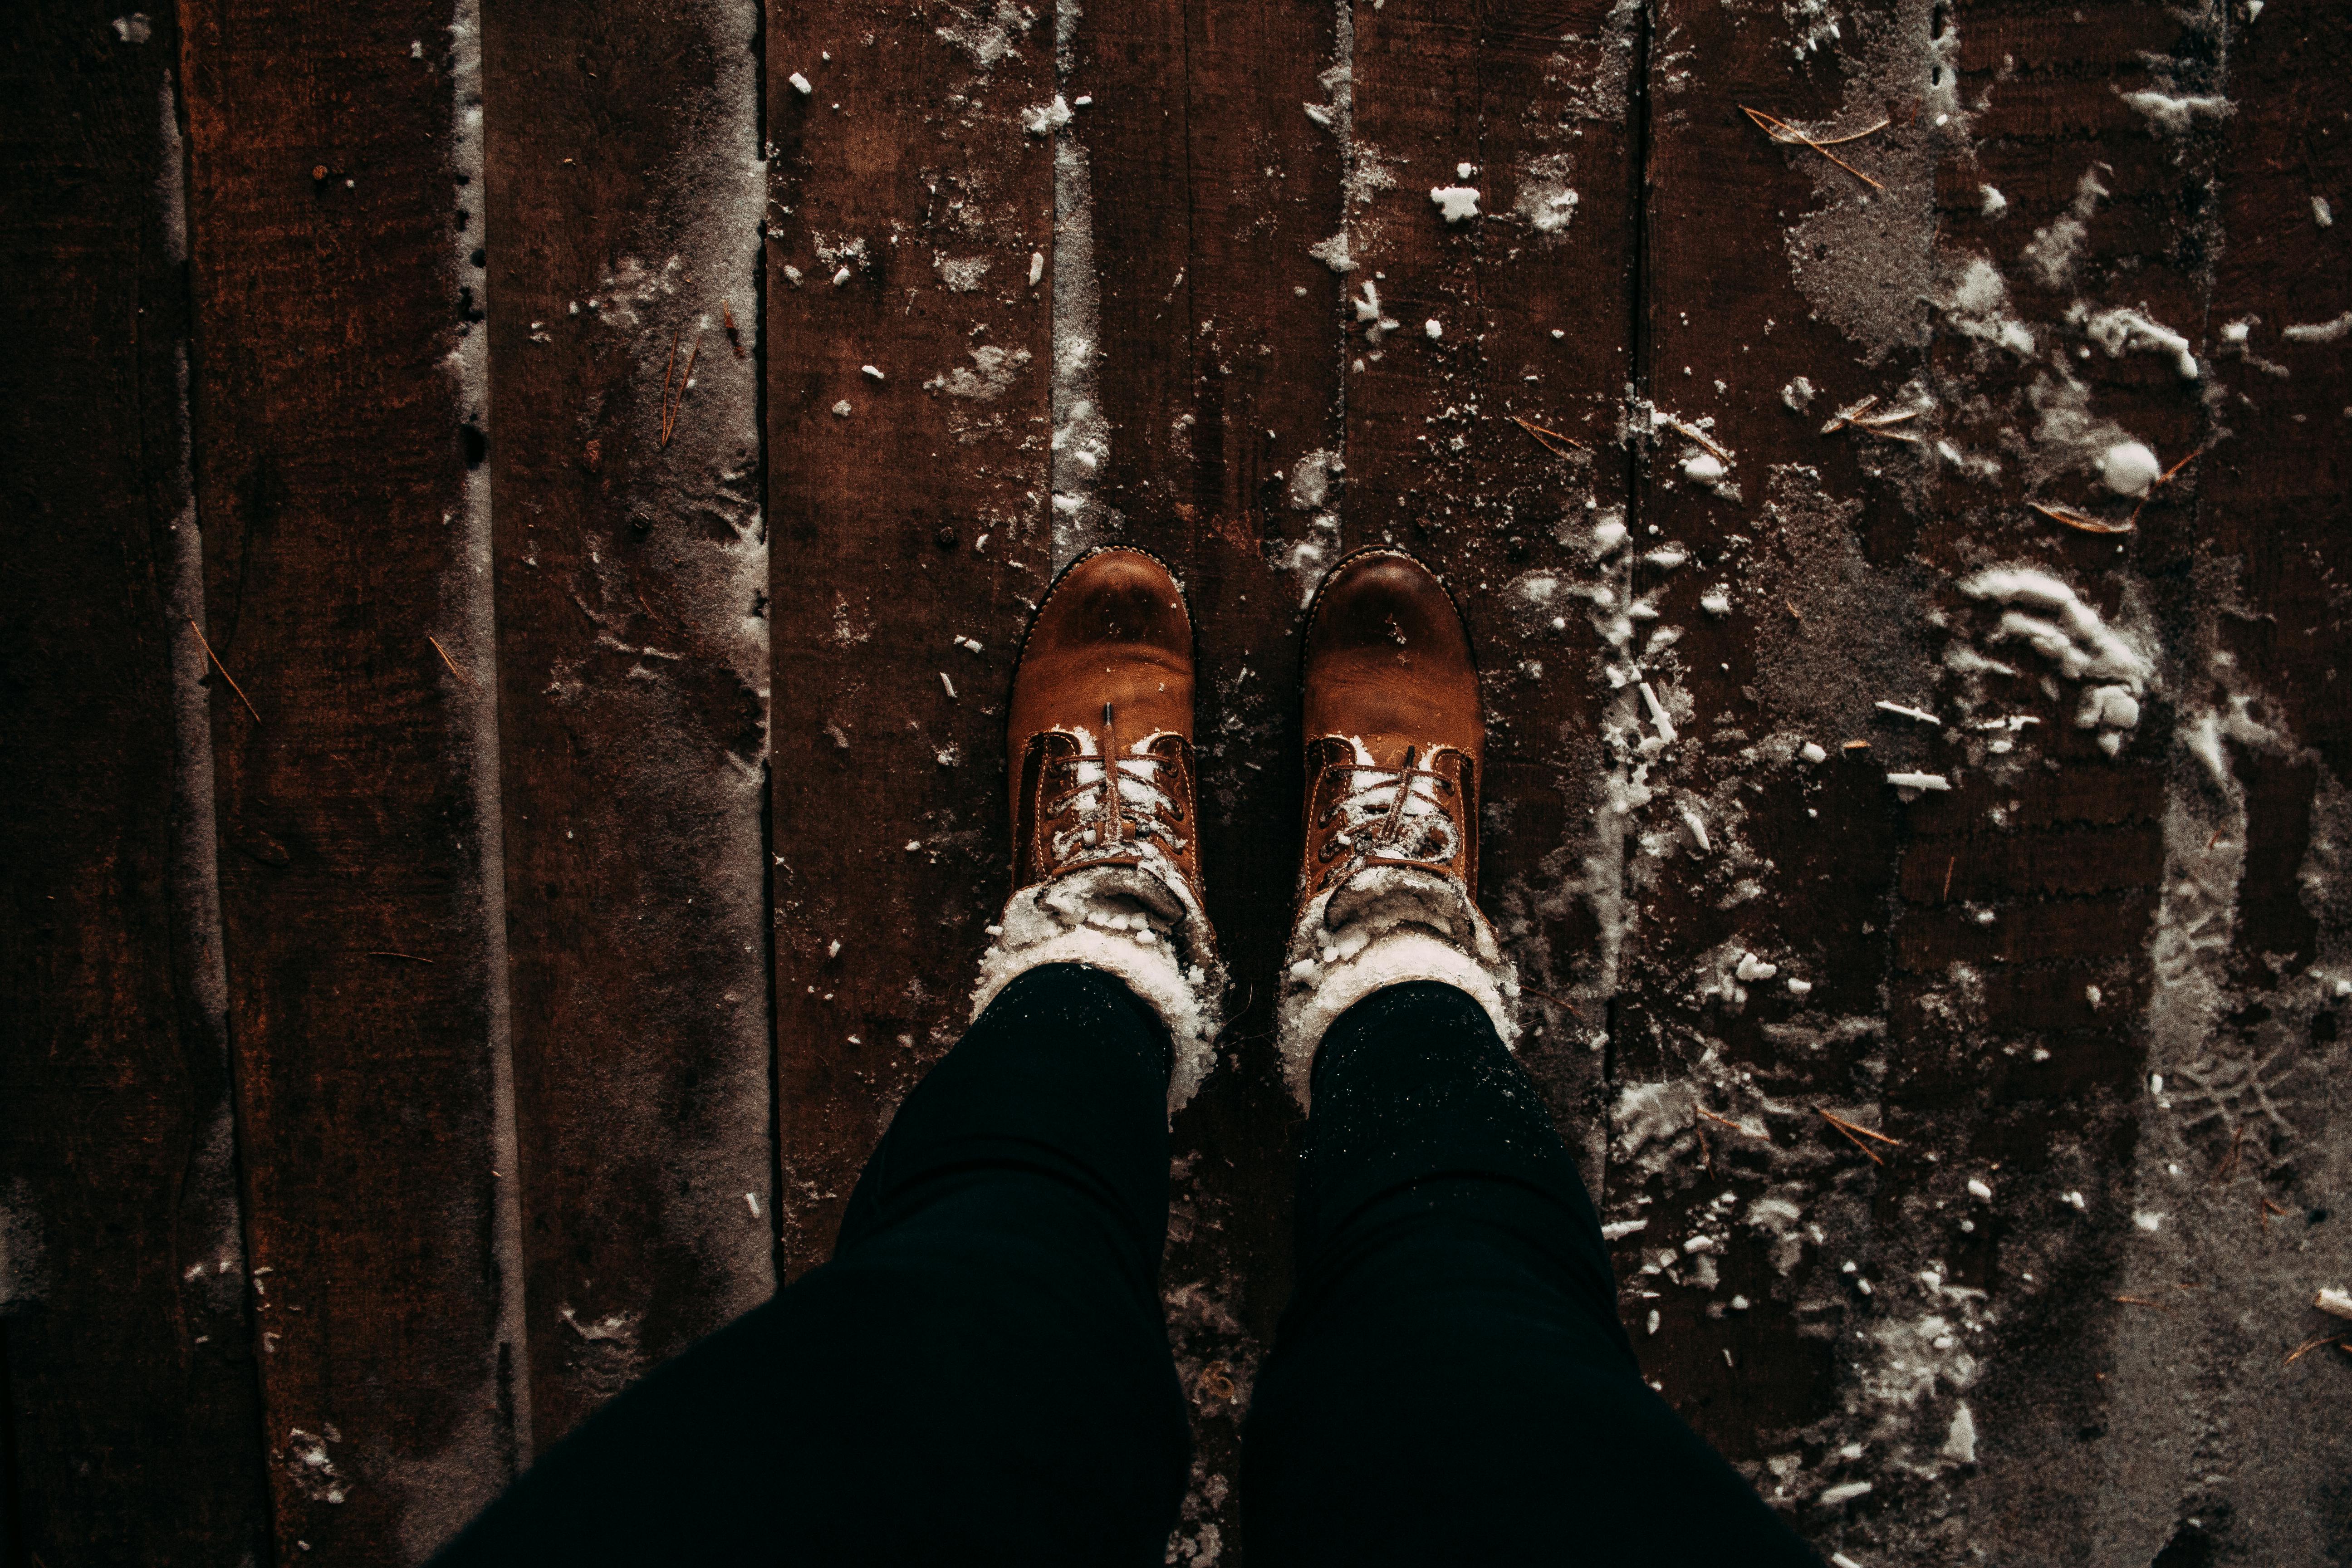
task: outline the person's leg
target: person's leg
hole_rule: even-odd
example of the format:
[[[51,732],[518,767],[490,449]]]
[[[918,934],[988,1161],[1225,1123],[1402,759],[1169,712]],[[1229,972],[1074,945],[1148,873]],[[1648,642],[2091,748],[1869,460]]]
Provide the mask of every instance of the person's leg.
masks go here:
[[[1169,1031],[1120,981],[1095,968],[1036,967],[1011,983],[903,1103],[853,1194],[835,1258],[625,1393],[542,1459],[438,1559],[446,1565],[722,1563],[1160,1563],[1181,1500],[1189,1462],[1186,1410],[1169,1350],[1156,1283],[1167,1213]]]
[[[1299,1285],[1255,1392],[1243,1475],[1244,1536],[1254,1563],[1591,1563],[1811,1564],[1819,1562],[1723,1459],[1695,1436],[1643,1381],[1616,1312],[1616,1289],[1593,1205],[1533,1085],[1503,1046],[1486,1009],[1459,990],[1428,982],[1383,988],[1349,1008],[1325,1034],[1315,1064],[1298,1198]]]

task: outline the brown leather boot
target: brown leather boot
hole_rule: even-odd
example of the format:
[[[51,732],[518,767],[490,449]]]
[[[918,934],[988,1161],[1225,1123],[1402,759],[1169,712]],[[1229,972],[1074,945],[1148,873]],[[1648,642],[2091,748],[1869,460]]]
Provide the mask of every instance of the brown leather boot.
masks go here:
[[[1107,546],[1078,559],[1057,578],[1032,620],[1014,675],[1008,725],[1014,890],[985,954],[973,1016],[1016,975],[1045,963],[1077,963],[1114,973],[1166,1021],[1176,1051],[1169,1101],[1172,1110],[1187,1101],[1213,1062],[1224,981],[1201,893],[1194,792],[1192,631],[1181,590],[1166,565],[1140,550]]]
[[[1516,976],[1476,903],[1478,822],[1484,782],[1482,699],[1466,627],[1445,589],[1427,569],[1402,550],[1374,547],[1346,557],[1328,573],[1307,612],[1302,673],[1306,759],[1306,832],[1297,903],[1278,1009],[1278,1037],[1292,1090],[1305,1107],[1313,1056],[1328,1026],[1355,1002],[1385,986],[1423,979],[1451,984],[1481,1002],[1507,1042],[1515,1036]]]

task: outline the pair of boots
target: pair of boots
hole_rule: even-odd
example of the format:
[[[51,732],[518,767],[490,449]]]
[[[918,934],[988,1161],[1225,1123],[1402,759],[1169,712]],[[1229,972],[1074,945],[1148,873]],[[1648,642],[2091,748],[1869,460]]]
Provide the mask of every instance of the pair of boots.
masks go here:
[[[983,956],[973,1016],[1019,974],[1044,964],[1076,963],[1115,973],[1166,1023],[1173,1046],[1170,1112],[1187,1103],[1213,1063],[1227,982],[1203,902],[1195,793],[1192,629],[1181,587],[1165,563],[1139,549],[1107,546],[1085,555],[1058,576],[1032,620],[1015,673],[1008,724],[1015,889]],[[1515,1037],[1516,976],[1475,901],[1484,738],[1480,691],[1465,625],[1444,586],[1405,552],[1377,546],[1345,557],[1328,572],[1307,612],[1302,674],[1306,775],[1304,843],[1292,929],[1277,996],[1277,1040],[1289,1088],[1306,1110],[1315,1053],[1328,1025],[1371,992],[1412,981],[1440,981],[1475,998],[1507,1044]]]

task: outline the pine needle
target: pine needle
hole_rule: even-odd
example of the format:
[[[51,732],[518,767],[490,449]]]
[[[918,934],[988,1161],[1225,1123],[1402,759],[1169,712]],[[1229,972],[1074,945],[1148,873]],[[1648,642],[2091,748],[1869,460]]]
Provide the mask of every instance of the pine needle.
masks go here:
[[[1817,1113],[1836,1129],[1877,1165],[1884,1165],[1885,1162],[1861,1139],[1865,1136],[1895,1145],[1900,1142],[1843,1120],[1816,1106]]]
[[[1557,456],[1567,458],[1570,450],[1588,453],[1590,449],[1582,443],[1534,423],[1523,417],[1513,416],[1513,421],[1530,435],[1544,448]]]
[[[257,724],[260,722],[257,710],[212,647],[202,628],[193,616],[186,616],[187,622],[199,639],[200,644],[212,663],[246,707]]]
[[[1875,189],[1884,191],[1883,184],[1827,150],[1829,146],[1843,144],[1874,133],[1886,128],[1888,121],[1885,120],[1863,131],[1825,141],[1807,136],[1785,121],[1757,110],[1741,105],[1740,110],[1773,140],[1785,143],[1806,145],[1831,162]]]
[[[1572,1003],[1564,998],[1526,984],[1523,981],[1518,988],[1523,992],[1553,1004],[1564,1009],[1572,1016],[1581,1019],[1581,1011]]]
[[[452,672],[467,686],[472,687],[476,685],[471,677],[457,665],[446,647],[437,638],[428,634],[428,640]]]
[[[2028,500],[2028,506],[2054,521],[2077,531],[2100,534],[2116,534],[2133,531],[2135,525],[2130,520],[2119,524],[2108,522],[2070,507]]]

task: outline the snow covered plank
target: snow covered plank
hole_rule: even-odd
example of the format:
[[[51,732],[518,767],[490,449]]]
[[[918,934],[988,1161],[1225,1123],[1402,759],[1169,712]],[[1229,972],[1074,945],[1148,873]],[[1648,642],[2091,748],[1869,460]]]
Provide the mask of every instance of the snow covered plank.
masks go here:
[[[2352,652],[2343,586],[2352,568],[2352,466],[2345,441],[2352,399],[2352,118],[2338,83],[2352,68],[2352,13],[2336,5],[2231,5],[2225,29],[2229,114],[2207,133],[2214,140],[2209,291],[2196,348],[2213,385],[2204,453],[2168,489],[2195,589],[2182,597],[2194,637],[2181,651],[2166,901],[2155,967],[2167,1005],[2151,1009],[2144,1096],[2134,1211],[2167,1211],[2126,1292],[2168,1277],[2217,1281],[2201,1334],[2172,1381],[2241,1392],[2227,1405],[2229,1430],[2263,1436],[2222,1450],[2229,1547],[2252,1561],[2323,1558],[2346,1533],[2352,1436],[2325,1414],[2335,1402],[2305,1372],[2319,1351],[2265,1378],[2331,1321],[2311,1306],[2317,1289],[2352,1278],[2352,1234],[2343,1226],[2344,1172],[2352,1168],[2352,1101],[2341,1037],[2352,975],[2352,888],[2343,859],[2352,831],[2352,715],[2341,681]],[[2206,1466],[2184,1458],[2145,1485],[2150,1495]],[[2192,1175],[2199,1190],[2187,1203],[2174,1198],[2173,1164]],[[2137,1377],[2116,1405],[2166,1386]],[[2216,885],[2217,898],[2195,901],[2189,880]]]
[[[2352,369],[2352,286],[2346,282],[2352,247],[2352,142],[2345,128],[2346,105],[2326,85],[2352,60],[2352,26],[2339,8],[2269,6],[2255,23],[2231,30],[2231,117],[2221,127],[2221,225],[2225,240],[2215,258],[2206,353],[2224,397],[2229,436],[2182,476],[2216,555],[2242,557],[2242,592],[2266,614],[2233,626],[2231,647],[2253,679],[2281,706],[2293,735],[2316,749],[2338,780],[2352,775],[2352,708],[2331,672],[2342,658],[2338,583],[2347,575],[2352,486],[2344,428]]]
[[[10,666],[0,730],[11,785],[0,841],[11,891],[0,933],[0,990],[10,999],[0,1063],[0,1417],[11,1562],[180,1562],[229,1568],[266,1553],[267,1500],[232,1142],[214,865],[205,686],[236,700],[209,670],[186,613],[202,613],[182,370],[187,331],[175,30],[169,9],[131,25],[87,5],[25,12],[0,67],[0,203],[10,214],[0,255],[0,496],[11,526],[0,607]]]
[[[1063,215],[1055,335],[1066,353],[1091,342],[1082,388],[1066,388],[1056,489],[1085,508],[1063,531],[1065,553],[1085,537],[1119,538],[1166,557],[1188,591],[1202,677],[1196,697],[1205,888],[1225,959],[1236,975],[1273,975],[1281,959],[1298,844],[1297,648],[1300,599],[1331,553],[1345,476],[1339,455],[1342,279],[1312,252],[1339,229],[1345,94],[1335,9],[1325,0],[1086,7],[1077,16],[1060,86],[1073,115],[1056,135]],[[1221,1066],[1177,1122],[1176,1223],[1164,1277],[1180,1369],[1195,1408],[1196,1479],[1181,1531],[1189,1542],[1235,1537],[1240,1424],[1255,1366],[1289,1292],[1291,1149],[1268,1132],[1296,1114],[1276,1072],[1268,1008],[1245,1010],[1226,1034]],[[1079,395],[1091,397],[1098,420],[1075,416]]]
[[[1707,1110],[1760,1128],[1769,1124],[1752,1081],[1846,1102],[1874,1089],[1864,1065],[1882,1047],[1879,994],[1890,962],[1884,911],[1905,820],[1888,773],[1946,769],[1939,731],[1876,705],[1920,706],[1934,664],[1920,645],[1900,557],[1919,526],[1921,465],[1905,430],[1821,432],[1833,411],[1874,396],[1886,414],[1912,407],[1927,324],[1920,281],[1932,271],[1932,135],[1916,101],[1937,58],[1922,9],[1885,3],[1842,8],[1667,3],[1654,13],[1645,55],[1649,120],[1637,394],[1626,432],[1641,468],[1622,551],[1628,614],[1618,679],[1647,683],[1657,701],[1621,702],[1616,743],[1636,806],[1627,836],[1630,926],[1613,1069],[1626,1080],[1689,1080]],[[1696,1426],[1735,1459],[1761,1459],[1765,1433],[1821,1419],[1839,1408],[1837,1356],[1799,1318],[1798,1300],[1831,1287],[1812,1271],[1836,1269],[1744,1226],[1690,1287],[1627,1308],[1664,1325],[1642,1344],[1649,1372]],[[1755,1137],[1693,1114],[1671,1160],[1619,1127],[1610,1204],[1654,1197],[1653,1228],[1703,1227],[1730,1193],[1742,1206],[1769,1191],[1821,1218],[1834,1186],[1836,1133],[1818,1121]],[[1836,137],[1845,165],[1773,134],[1768,123]]]
[[[1939,244],[1925,444],[1936,503],[1916,546],[1937,618],[1927,641],[1944,667],[1934,690],[1954,793],[1909,808],[1893,921],[1898,961],[1887,989],[1887,1099],[1917,1145],[1948,1163],[1901,1184],[1935,1219],[1864,1260],[1888,1274],[1923,1260],[2009,1322],[1974,1348],[1968,1398],[1987,1433],[2035,1463],[1951,1485],[1979,1511],[2042,1518],[2038,1551],[2116,1538],[2116,1524],[2082,1506],[2112,1460],[2076,1434],[2112,1426],[2103,1358],[2140,1251],[2122,1247],[2150,1016],[2165,989],[2148,959],[2164,909],[2168,711],[2156,673],[2179,631],[2180,535],[2159,495],[2142,507],[2130,471],[2170,465],[2197,443],[2202,384],[2174,328],[2202,320],[2199,174],[2127,100],[2131,93],[2202,68],[2204,27],[2179,14],[2102,5],[2071,16],[2021,4],[1958,7],[1946,67],[1955,75],[1935,196]],[[1974,1161],[2000,1196],[1989,1205],[1969,1202],[1951,1163]],[[2123,1505],[2152,1515],[2171,1507],[2150,1494]]]
[[[1623,609],[1613,566],[1595,555],[1595,537],[1622,537],[1629,469],[1614,441],[1622,389],[1630,374],[1642,20],[1634,8],[1597,4],[1519,4],[1472,12],[1392,3],[1353,6],[1354,89],[1348,145],[1346,543],[1396,542],[1435,563],[1465,610],[1479,653],[1489,716],[1481,891],[1529,986],[1522,1053],[1598,1176],[1600,1133],[1587,1109],[1615,974],[1623,894],[1619,819],[1602,809],[1616,784],[1597,737],[1619,694],[1600,675],[1608,628]]]
[[[766,1298],[774,1286],[765,805],[768,577],[760,460],[757,269],[765,186],[760,159],[756,3],[687,10],[649,4],[491,5],[485,15],[490,369],[497,430],[488,456],[495,530],[503,824],[533,1440],[543,1449],[635,1375]]]
[[[333,9],[207,3],[184,7],[199,522],[204,525],[205,617],[213,648],[242,690],[210,693],[229,1015],[277,1558],[378,1563],[419,1562],[499,1489],[525,1453],[528,1394],[520,1355],[516,1186],[505,1059],[505,950],[499,869],[486,408],[481,345],[483,211],[474,99],[478,45],[469,13],[390,0]]]
[[[961,1031],[984,931],[1009,888],[1009,827],[1003,759],[1004,704],[1019,636],[1052,568],[1048,484],[1053,169],[1047,119],[1055,98],[1052,22],[1027,12],[805,4],[772,7],[765,26],[771,179],[764,257],[773,663],[772,866],[776,976],[780,1273],[793,1277],[826,1258],[854,1178],[902,1094]]]

